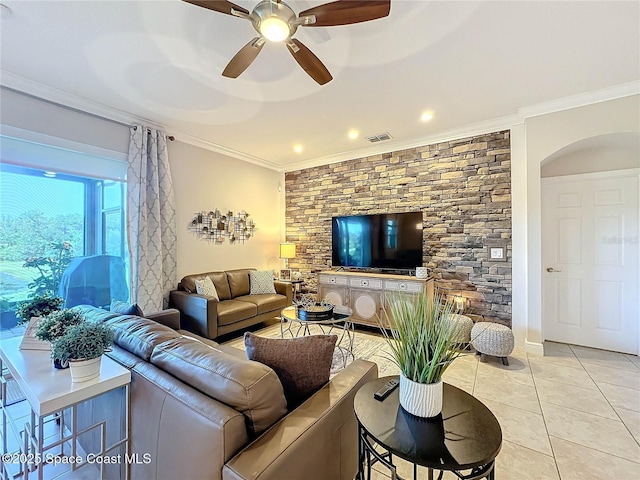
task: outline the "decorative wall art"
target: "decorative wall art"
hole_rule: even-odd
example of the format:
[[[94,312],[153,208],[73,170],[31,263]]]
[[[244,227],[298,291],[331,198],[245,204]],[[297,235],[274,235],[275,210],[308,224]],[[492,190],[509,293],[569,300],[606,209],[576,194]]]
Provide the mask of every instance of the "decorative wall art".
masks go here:
[[[232,244],[238,242],[243,243],[253,235],[256,227],[254,221],[248,219],[249,214],[243,210],[239,212],[235,215],[230,211],[223,215],[217,208],[215,211],[203,212],[197,212],[192,220],[188,225],[188,230],[196,234],[197,238],[219,244],[223,243],[226,238]]]

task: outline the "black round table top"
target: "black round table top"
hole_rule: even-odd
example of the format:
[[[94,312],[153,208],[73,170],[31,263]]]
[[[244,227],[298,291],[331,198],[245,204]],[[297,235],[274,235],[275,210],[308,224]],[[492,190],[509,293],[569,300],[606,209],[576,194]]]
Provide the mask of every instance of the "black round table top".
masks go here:
[[[488,408],[473,396],[454,386],[444,383],[443,388],[443,409],[440,415],[430,418],[417,417],[405,411],[399,404],[399,386],[382,402],[373,398],[373,393],[395,376],[381,378],[366,384],[356,393],[354,402],[355,414],[360,424],[373,439],[393,454],[413,463],[439,470],[464,470],[488,464],[498,455],[502,442],[501,428],[496,418]]]

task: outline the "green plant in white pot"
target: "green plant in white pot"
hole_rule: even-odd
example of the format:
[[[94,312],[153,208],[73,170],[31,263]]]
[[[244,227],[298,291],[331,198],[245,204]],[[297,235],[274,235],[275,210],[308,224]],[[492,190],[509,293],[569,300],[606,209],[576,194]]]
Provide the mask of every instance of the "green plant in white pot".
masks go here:
[[[45,294],[36,294],[30,299],[19,303],[15,312],[16,316],[19,320],[19,324],[28,322],[34,317],[43,317],[57,311],[61,310],[64,303],[64,299],[46,292]]]
[[[403,408],[411,414],[422,417],[432,417],[441,413],[443,392],[442,377],[445,371],[459,354],[454,341],[454,326],[452,322],[444,321],[454,310],[453,303],[437,293],[432,299],[425,292],[418,295],[399,294],[391,298],[389,305],[392,317],[390,333],[383,329],[383,333],[391,351],[390,358],[400,369],[399,401]]]
[[[114,332],[109,326],[91,321],[87,321],[69,328],[65,334],[54,342],[52,348],[52,356],[63,364],[68,362],[71,370],[71,377],[73,382],[77,383],[91,380],[99,376],[102,355],[111,348],[114,337]]]

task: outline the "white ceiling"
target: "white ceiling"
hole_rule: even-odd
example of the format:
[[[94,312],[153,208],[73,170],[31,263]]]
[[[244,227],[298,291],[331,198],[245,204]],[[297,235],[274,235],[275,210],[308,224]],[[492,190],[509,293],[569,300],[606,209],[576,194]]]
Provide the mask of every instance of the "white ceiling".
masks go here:
[[[163,125],[171,135],[212,145],[216,149],[278,169],[289,170],[313,160],[359,157],[377,150],[384,151],[476,124],[514,115],[524,107],[640,80],[640,1],[463,1],[392,0],[390,17],[362,24],[323,28],[299,28],[296,36],[324,62],[335,79],[323,87],[316,84],[295,62],[284,45],[267,44],[255,62],[236,80],[220,76],[227,62],[256,34],[248,21],[210,11],[176,0],[154,1],[43,1],[1,0],[12,12],[1,17],[1,67],[3,76],[35,83]],[[394,140],[373,147],[364,137],[389,131]],[[297,12],[326,2],[294,0],[287,2]],[[258,0],[238,0],[234,3],[251,10]],[[434,112],[433,121],[422,123],[419,116],[426,110]],[[346,137],[349,129],[358,129],[362,136],[354,141]],[[292,151],[295,144],[303,144],[302,154]]]

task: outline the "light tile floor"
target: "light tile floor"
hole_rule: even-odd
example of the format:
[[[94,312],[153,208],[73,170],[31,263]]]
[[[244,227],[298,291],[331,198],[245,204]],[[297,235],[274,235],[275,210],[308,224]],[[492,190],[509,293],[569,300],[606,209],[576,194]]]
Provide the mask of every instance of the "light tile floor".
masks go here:
[[[482,364],[472,352],[459,357],[445,373],[444,380],[477,397],[495,414],[503,430],[503,445],[496,462],[496,480],[640,480],[640,357],[557,343],[545,342],[545,357],[529,355],[517,348],[509,358],[510,366],[503,366],[496,358]],[[357,331],[356,336],[355,355],[379,362],[381,376],[397,373],[388,362],[382,360],[379,353],[383,343],[378,335]],[[399,475],[412,479],[412,467],[398,458]],[[390,478],[381,465],[374,465],[373,480],[382,480]],[[279,337],[279,326],[274,325],[256,333]],[[242,338],[227,342],[242,349]],[[2,338],[22,333],[5,331]],[[450,472],[443,477],[449,480],[458,478]],[[426,472],[421,467],[418,478],[426,478]]]
[[[496,359],[490,358],[487,363],[480,363],[475,355],[471,354],[458,358],[443,376],[446,381],[472,394],[485,403],[496,416],[503,430],[503,445],[496,464],[496,480],[640,480],[640,361],[634,356],[587,348],[547,342],[544,357],[526,355],[525,351],[517,350],[509,357],[510,366],[504,366]],[[399,474],[412,479],[410,466],[399,459]],[[389,479],[382,466],[375,465],[374,480]],[[448,480],[458,478],[449,472],[443,477]],[[424,471],[418,478],[427,478]]]

